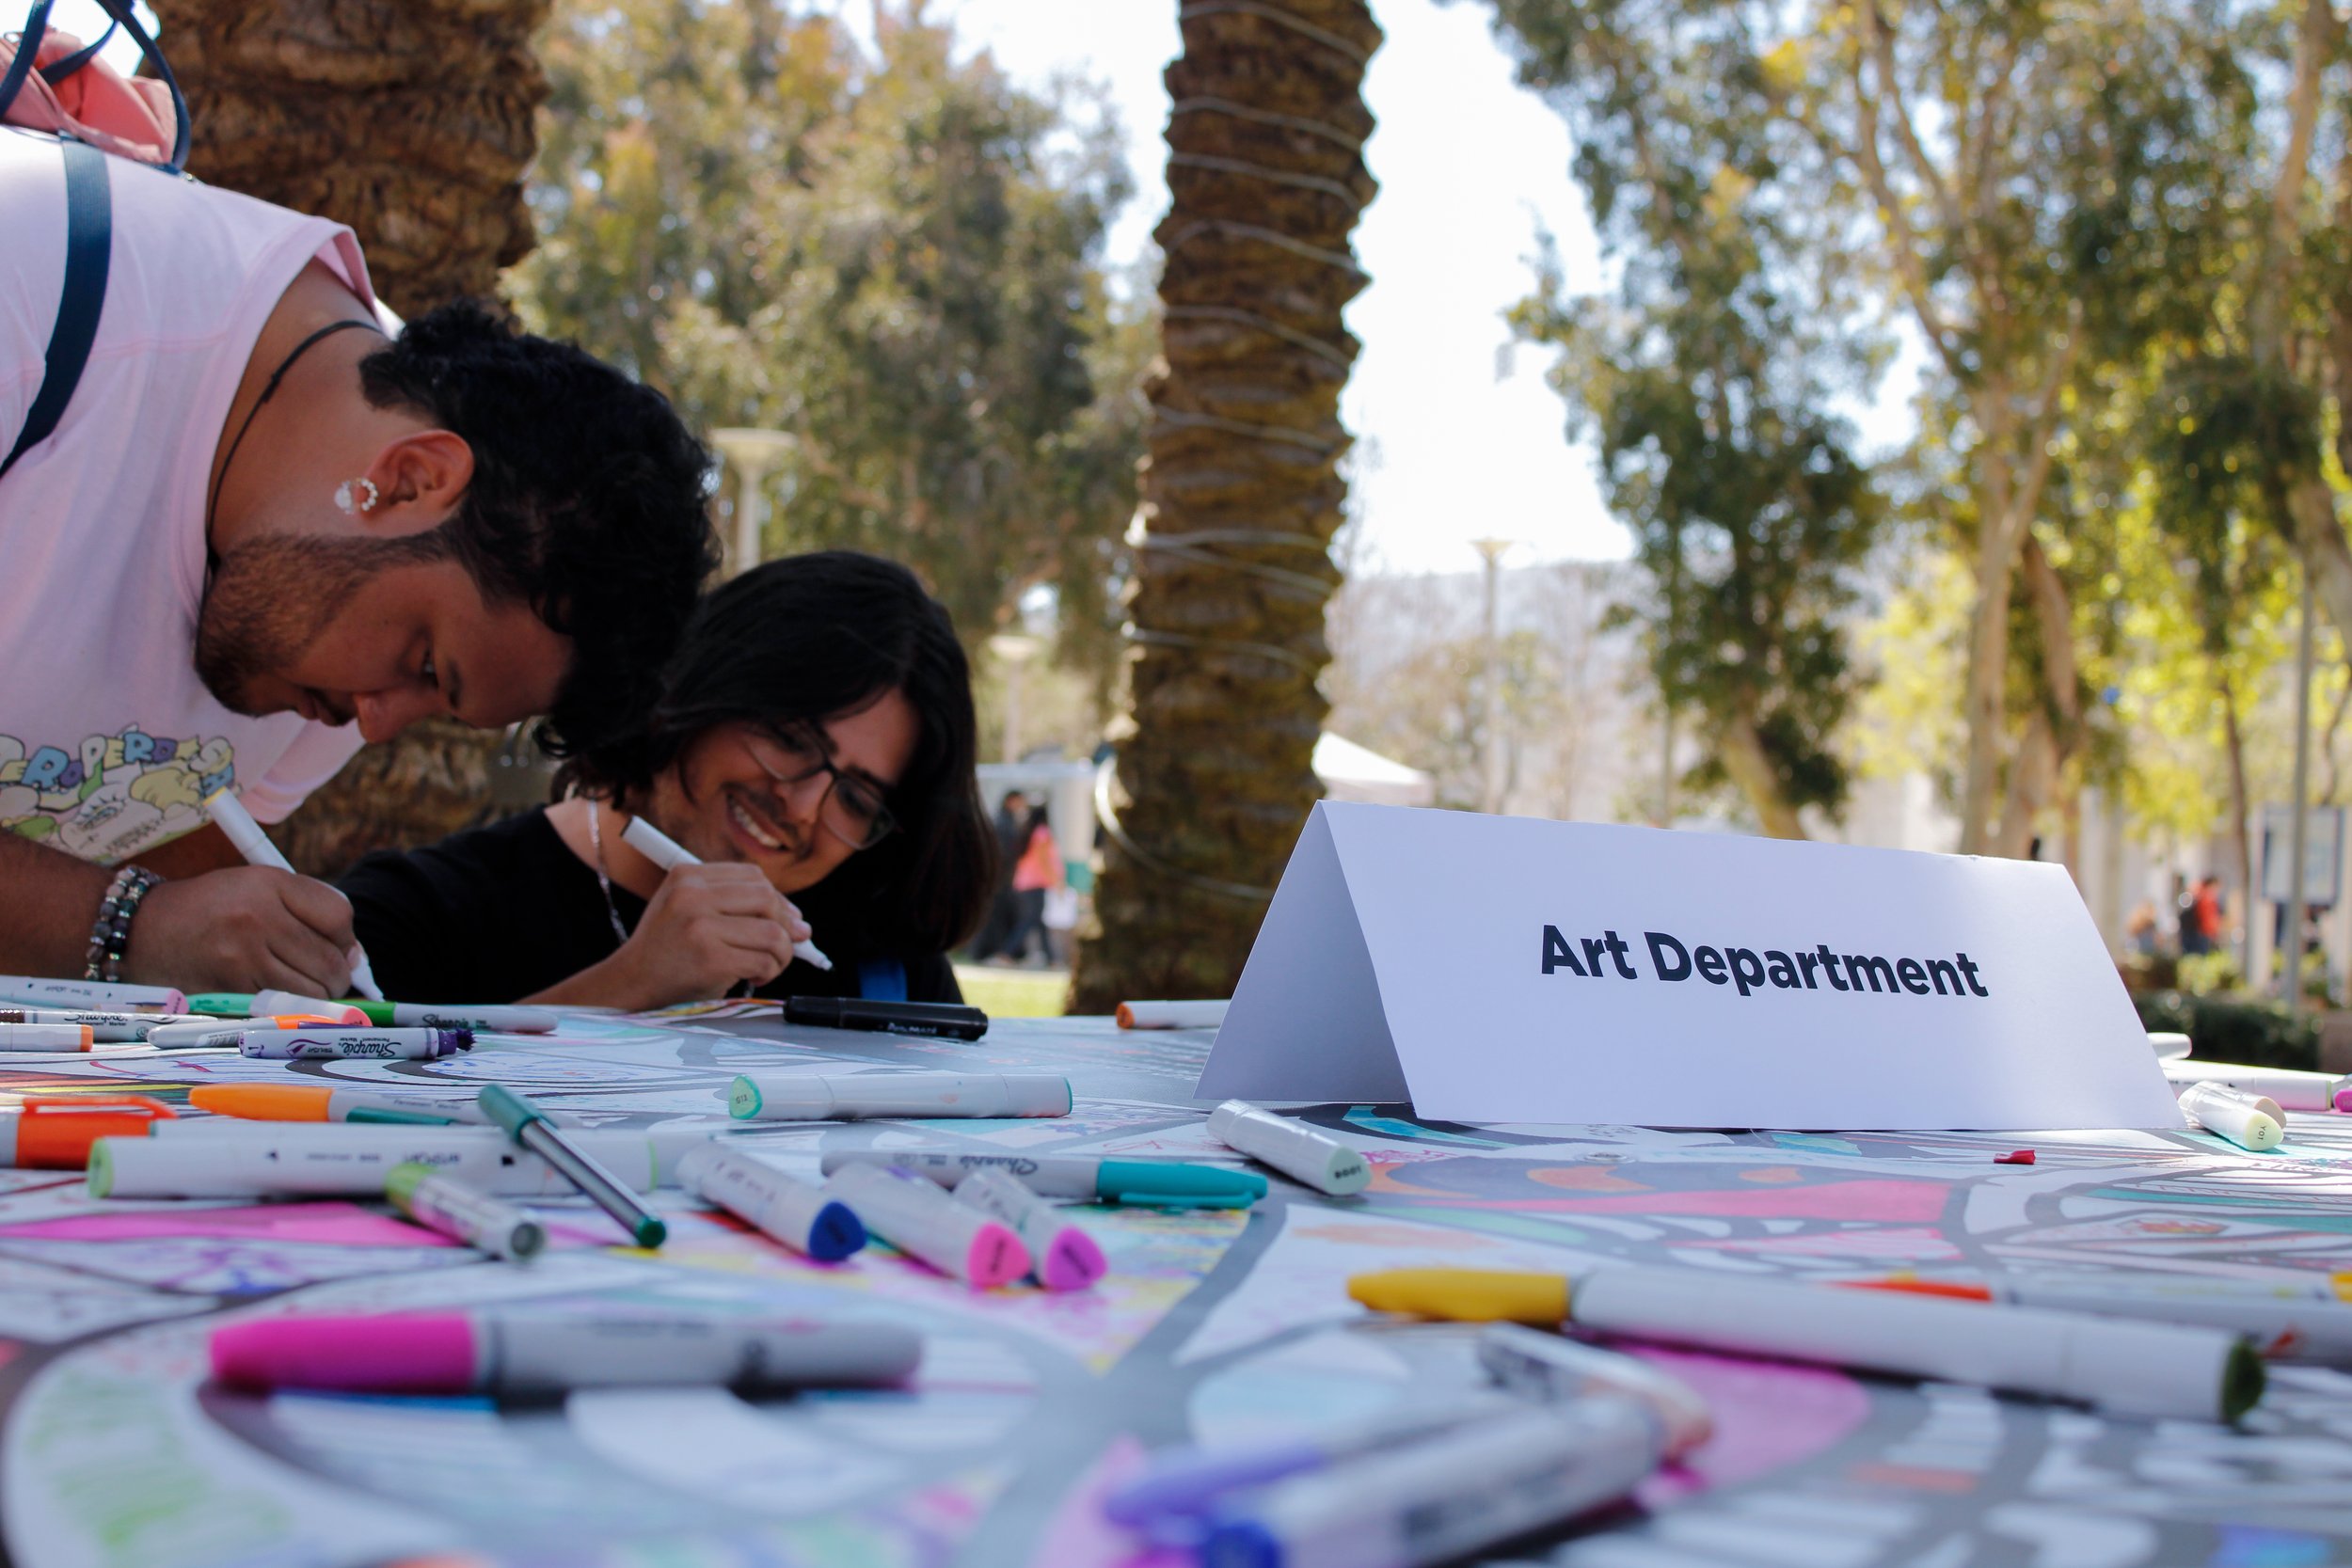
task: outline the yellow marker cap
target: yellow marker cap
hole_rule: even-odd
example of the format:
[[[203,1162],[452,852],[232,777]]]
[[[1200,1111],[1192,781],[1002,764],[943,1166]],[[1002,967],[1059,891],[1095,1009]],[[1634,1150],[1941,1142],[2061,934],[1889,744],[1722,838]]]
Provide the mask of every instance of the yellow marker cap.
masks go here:
[[[2331,1284],[2334,1295],[2341,1301],[2352,1303],[2352,1272],[2338,1272],[2331,1275]]]
[[[1556,1326],[1568,1317],[1570,1280],[1562,1275],[1449,1269],[1408,1269],[1357,1275],[1348,1282],[1351,1298],[1372,1309],[1456,1321],[1507,1321],[1540,1326]]]

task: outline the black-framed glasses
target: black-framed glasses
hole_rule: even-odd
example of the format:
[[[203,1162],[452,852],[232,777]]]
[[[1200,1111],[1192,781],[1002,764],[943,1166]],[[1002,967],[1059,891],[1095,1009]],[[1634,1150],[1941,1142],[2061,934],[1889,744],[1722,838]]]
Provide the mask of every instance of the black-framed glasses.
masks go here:
[[[897,829],[882,787],[865,775],[841,768],[827,755],[820,740],[811,731],[796,728],[759,731],[746,736],[746,751],[770,780],[773,793],[787,803],[810,782],[823,775],[827,782],[816,812],[817,821],[831,834],[853,851],[872,848]],[[779,760],[771,762],[763,748],[772,748]]]

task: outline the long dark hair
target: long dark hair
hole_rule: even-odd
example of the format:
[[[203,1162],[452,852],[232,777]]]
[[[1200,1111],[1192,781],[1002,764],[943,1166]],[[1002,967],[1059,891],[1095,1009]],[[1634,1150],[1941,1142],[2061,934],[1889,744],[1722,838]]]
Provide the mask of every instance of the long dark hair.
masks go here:
[[[824,883],[855,883],[854,903],[876,952],[902,958],[945,952],[977,928],[995,884],[996,846],[977,789],[977,726],[967,661],[946,610],[899,563],[851,551],[823,551],[769,562],[731,579],[701,600],[663,673],[649,718],[637,733],[580,751],[563,775],[568,785],[608,798],[641,799],[697,736],[723,724],[742,723],[771,731],[854,713],[893,689],[902,690],[921,721],[914,753],[888,799],[898,830],[834,872]]]

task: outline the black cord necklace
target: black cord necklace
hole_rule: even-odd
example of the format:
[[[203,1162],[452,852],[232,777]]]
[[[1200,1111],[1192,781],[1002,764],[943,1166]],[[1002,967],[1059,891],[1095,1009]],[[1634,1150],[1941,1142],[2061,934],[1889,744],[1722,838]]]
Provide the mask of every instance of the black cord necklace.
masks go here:
[[[335,333],[351,328],[382,331],[377,323],[346,318],[325,325],[308,335],[278,363],[230,444],[209,495],[204,522],[208,546],[219,492],[241,444],[262,408],[269,403],[292,366],[313,345]]]

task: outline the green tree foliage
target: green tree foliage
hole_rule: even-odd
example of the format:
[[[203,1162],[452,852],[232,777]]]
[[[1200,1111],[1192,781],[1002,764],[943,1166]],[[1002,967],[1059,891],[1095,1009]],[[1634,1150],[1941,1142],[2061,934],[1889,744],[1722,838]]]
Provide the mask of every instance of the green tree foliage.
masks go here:
[[[776,475],[766,550],[850,546],[899,557],[922,571],[974,643],[1009,617],[1021,594],[1042,583],[1057,594],[1065,652],[1102,671],[1112,662],[1111,611],[1140,445],[1139,377],[1151,337],[1117,307],[1100,258],[1104,229],[1130,191],[1110,120],[1074,89],[1041,98],[1010,83],[987,56],[960,56],[948,27],[880,5],[870,52],[835,21],[757,0],[577,0],[561,8],[543,49],[553,89],[533,198],[543,240],[514,279],[518,307],[534,328],[574,337],[670,393],[698,427],[757,426],[790,432],[796,443]]]
[[[1703,789],[1733,784],[1769,833],[1802,837],[1801,809],[1841,807],[1849,781],[1835,742],[1856,680],[1838,627],[1884,510],[1830,395],[1867,381],[1870,343],[1838,327],[1851,309],[1843,268],[1822,267],[1820,220],[1779,179],[1804,141],[1779,113],[1780,91],[1735,7],[1691,35],[1687,53],[1671,58],[1622,26],[1617,6],[1502,0],[1502,16],[1527,43],[1522,72],[1566,115],[1578,143],[1576,168],[1600,231],[1622,263],[1611,295],[1570,298],[1549,254],[1535,293],[1512,315],[1518,335],[1564,350],[1550,375],[1579,426],[1596,436],[1613,509],[1632,531],[1645,589],[1628,611],[1640,619],[1660,696],[1670,711],[1695,715],[1705,754],[1686,784]]]

